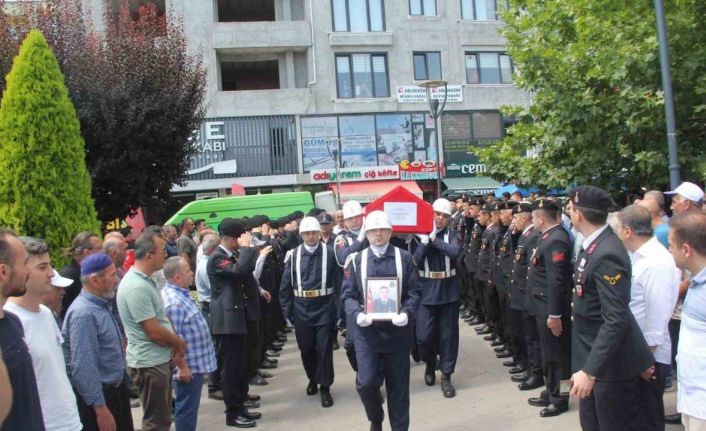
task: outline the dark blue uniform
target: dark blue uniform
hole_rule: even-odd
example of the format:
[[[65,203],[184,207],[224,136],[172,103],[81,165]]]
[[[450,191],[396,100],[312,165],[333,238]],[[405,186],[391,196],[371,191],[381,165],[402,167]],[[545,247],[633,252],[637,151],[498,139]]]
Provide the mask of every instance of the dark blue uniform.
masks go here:
[[[356,385],[368,418],[372,423],[382,423],[384,416],[380,394],[380,386],[385,382],[388,400],[388,411],[392,431],[406,431],[409,427],[409,386],[410,368],[409,353],[414,341],[413,328],[409,325],[398,327],[387,321],[376,321],[370,327],[356,327],[354,341],[358,367]],[[344,307],[350,321],[355,325],[357,315],[364,309],[364,289],[361,277],[361,252],[354,256],[352,264],[345,269],[342,293]],[[420,288],[417,282],[417,274],[410,253],[400,249],[403,276],[400,294],[400,312],[407,313],[409,320],[413,318],[418,306],[420,294]],[[395,260],[395,246],[388,245],[386,252],[382,257],[375,256],[370,248],[367,253],[367,277],[398,277]]]
[[[418,242],[414,251],[414,261],[419,271],[422,294],[416,322],[416,333],[421,359],[428,364],[436,364],[436,355],[440,356],[440,371],[446,375],[454,373],[458,353],[459,335],[458,323],[460,286],[455,267],[456,261],[461,254],[461,249],[456,232],[452,229],[445,229],[436,233],[436,238],[427,245]]]
[[[361,251],[369,246],[367,238],[362,241],[357,241],[358,234],[350,231],[344,231],[335,238],[334,245],[334,249],[336,260],[341,268],[345,268],[348,262],[348,257],[354,253]],[[358,370],[354,343],[354,336],[357,326],[355,319],[351,320],[349,316],[345,313],[345,307],[341,307],[343,312],[342,318],[346,321],[346,338],[344,343],[344,347],[348,359],[354,372]]]
[[[472,313],[478,315],[482,321],[485,315],[482,297],[482,293],[479,281],[476,276],[478,269],[478,261],[481,248],[482,238],[486,226],[475,220],[472,225],[472,229],[466,229],[465,263],[470,283],[469,296],[469,306]],[[467,226],[471,225],[467,220]]]
[[[280,299],[283,315],[292,321],[295,327],[295,333],[303,364],[308,378],[324,387],[329,387],[334,381],[333,358],[333,343],[335,335],[336,310],[334,293],[336,264],[333,249],[323,243],[319,243],[313,253],[309,253],[303,244],[293,250],[286,264],[280,287]],[[326,253],[326,284],[322,287],[322,267],[324,260],[324,249]],[[297,267],[301,270],[301,286],[298,285]]]
[[[485,313],[485,319],[488,326],[494,334],[500,334],[500,329],[497,324],[499,312],[497,300],[491,280],[491,264],[492,246],[500,233],[498,224],[490,224],[483,232],[481,239],[481,246],[478,256],[478,264],[475,277],[479,284]]]

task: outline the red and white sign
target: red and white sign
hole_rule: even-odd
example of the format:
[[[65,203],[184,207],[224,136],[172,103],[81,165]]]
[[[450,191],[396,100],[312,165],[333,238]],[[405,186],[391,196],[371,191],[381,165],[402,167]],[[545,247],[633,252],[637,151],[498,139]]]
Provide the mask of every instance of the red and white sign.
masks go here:
[[[398,186],[369,204],[364,209],[366,214],[376,210],[384,211],[388,216],[393,227],[393,232],[404,233],[421,233],[426,234],[432,231],[434,220],[434,213],[431,205],[403,187]]]
[[[389,166],[358,167],[340,168],[341,182],[384,180],[399,179],[400,175],[400,170],[398,165],[391,165]],[[336,168],[316,170],[310,171],[310,183],[336,183]]]

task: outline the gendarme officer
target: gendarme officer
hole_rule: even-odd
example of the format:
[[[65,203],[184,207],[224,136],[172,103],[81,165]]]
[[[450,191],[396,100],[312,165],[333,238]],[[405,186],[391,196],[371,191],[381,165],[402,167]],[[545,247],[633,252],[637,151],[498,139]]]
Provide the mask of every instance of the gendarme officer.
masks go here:
[[[420,290],[412,257],[408,252],[393,246],[389,242],[393,230],[387,216],[383,211],[371,211],[365,222],[365,229],[370,246],[355,254],[350,265],[345,269],[342,296],[346,313],[357,326],[354,339],[358,365],[356,386],[371,426],[370,431],[381,431],[384,417],[380,387],[384,379],[387,390],[389,416],[392,431],[406,431],[409,427],[409,390],[410,368],[409,352],[414,342],[414,332],[408,323],[415,313],[419,302]],[[366,298],[367,280],[374,277],[397,278],[399,313],[389,321],[374,321],[365,312],[365,304],[372,298]]]
[[[532,202],[532,219],[534,227],[540,235],[530,257],[527,282],[539,336],[543,367],[546,380],[546,389],[539,396],[528,400],[531,405],[544,407],[540,412],[541,417],[556,416],[568,410],[568,398],[560,393],[560,381],[569,377],[571,341],[570,316],[571,274],[571,241],[567,232],[560,223],[559,206],[553,201],[543,197]]]
[[[580,186],[571,191],[568,209],[572,224],[585,238],[575,263],[573,295],[573,332],[572,353],[573,387],[570,395],[580,397],[579,407],[580,423],[584,431],[596,431],[641,430],[650,429],[643,421],[647,419],[638,409],[638,382],[640,378],[650,379],[653,371],[654,358],[629,307],[631,282],[631,262],[621,241],[606,223],[608,212],[612,202],[607,192],[594,186]]]
[[[322,407],[329,407],[334,404],[330,392],[330,387],[334,379],[333,356],[333,343],[336,335],[335,324],[337,318],[335,303],[335,273],[337,266],[332,247],[321,242],[320,224],[315,217],[306,217],[302,220],[299,230],[304,242],[291,251],[288,256],[280,287],[280,298],[283,315],[294,323],[297,342],[309,383],[306,389],[307,395],[314,395],[320,387]]]
[[[459,282],[456,272],[456,260],[461,254],[461,248],[456,233],[449,225],[452,212],[452,204],[447,200],[442,198],[436,200],[433,205],[434,215],[434,229],[430,235],[418,235],[419,240],[413,254],[415,263],[419,271],[420,278],[419,282],[422,287],[422,296],[417,314],[416,333],[421,358],[426,364],[425,381],[430,387],[435,381],[435,369],[438,355],[440,369],[442,373],[441,389],[444,397],[453,398],[456,392],[451,382],[451,375],[454,371],[458,354],[459,338]]]

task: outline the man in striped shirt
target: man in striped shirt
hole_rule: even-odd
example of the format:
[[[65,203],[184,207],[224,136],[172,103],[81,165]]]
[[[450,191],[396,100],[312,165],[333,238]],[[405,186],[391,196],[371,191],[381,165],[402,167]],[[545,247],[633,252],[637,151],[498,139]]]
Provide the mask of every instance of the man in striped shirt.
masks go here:
[[[183,357],[176,358],[177,366],[173,375],[176,400],[174,418],[177,431],[196,431],[198,412],[204,377],[216,369],[216,359],[209,328],[205,319],[190,296],[188,287],[194,282],[194,274],[187,260],[180,256],[168,258],[164,265],[164,273],[167,283],[161,293],[166,313],[174,328],[175,333],[186,341],[187,348]]]

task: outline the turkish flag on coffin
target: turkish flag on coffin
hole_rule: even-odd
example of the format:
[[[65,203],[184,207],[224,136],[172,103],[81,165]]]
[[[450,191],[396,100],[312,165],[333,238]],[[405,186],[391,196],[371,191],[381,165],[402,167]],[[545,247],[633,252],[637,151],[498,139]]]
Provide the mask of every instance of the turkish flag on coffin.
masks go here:
[[[434,216],[432,205],[417,196],[403,187],[398,186],[369,204],[364,208],[366,215],[373,211],[379,210],[386,212],[393,227],[393,231],[397,233],[416,233],[427,234],[433,230]]]

